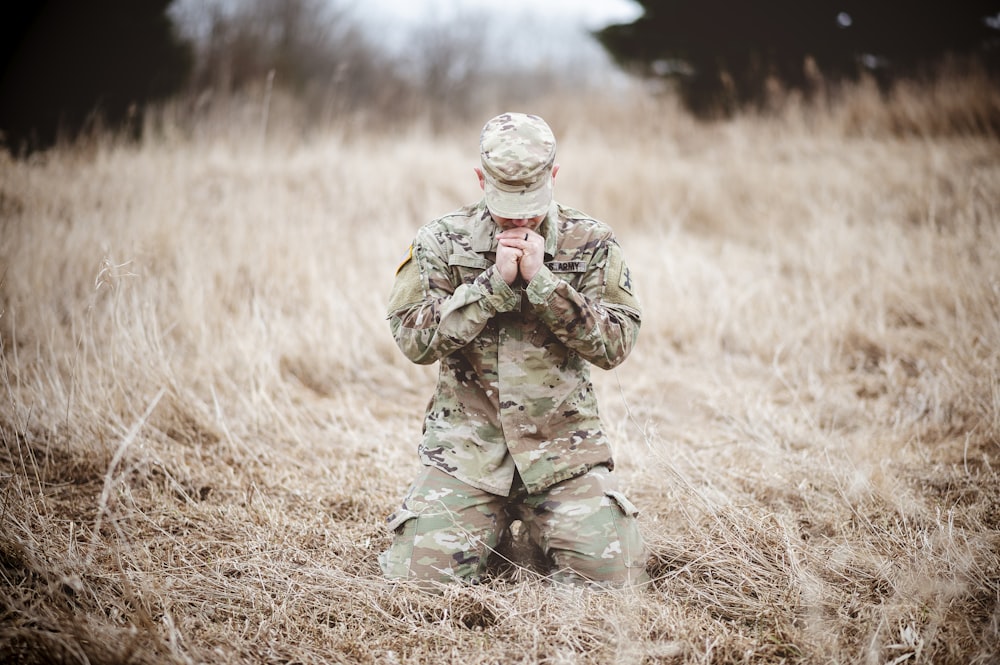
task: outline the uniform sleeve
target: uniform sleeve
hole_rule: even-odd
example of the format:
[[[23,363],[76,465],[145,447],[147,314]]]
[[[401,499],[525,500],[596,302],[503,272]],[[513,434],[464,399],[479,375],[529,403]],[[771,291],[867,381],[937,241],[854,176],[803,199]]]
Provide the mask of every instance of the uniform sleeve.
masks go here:
[[[609,237],[595,254],[591,264],[577,290],[544,266],[527,286],[526,293],[537,315],[560,341],[588,361],[604,369],[611,369],[622,363],[634,347],[641,323],[641,310],[635,291],[631,273],[624,260],[623,252],[615,239]]]
[[[411,258],[398,270],[390,298],[388,317],[392,334],[397,344],[406,357],[417,364],[430,364],[465,346],[476,338],[495,313],[513,310],[520,303],[520,293],[511,289],[502,278],[494,265],[490,265],[471,283],[454,283],[448,260],[448,249],[426,228],[419,232],[412,248]]]

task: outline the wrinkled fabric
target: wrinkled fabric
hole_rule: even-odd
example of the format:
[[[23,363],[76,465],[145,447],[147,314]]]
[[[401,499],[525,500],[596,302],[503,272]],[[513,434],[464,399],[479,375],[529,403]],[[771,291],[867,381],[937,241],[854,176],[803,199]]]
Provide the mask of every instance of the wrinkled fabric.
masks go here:
[[[379,558],[380,568],[388,579],[443,583],[448,582],[479,583],[501,534],[514,519],[520,522],[551,564],[550,580],[558,584],[612,588],[631,586],[649,581],[645,569],[645,551],[635,518],[637,511],[617,488],[615,477],[602,465],[583,475],[560,483],[541,494],[529,495],[517,481],[509,498],[473,488],[433,467],[428,467],[416,478],[401,506],[388,521],[394,533],[393,543]]]
[[[506,497],[518,473],[528,494],[535,494],[600,465],[613,468],[612,452],[602,427],[588,365],[611,369],[625,360],[635,344],[641,321],[640,307],[623,253],[609,226],[553,201],[538,231],[545,237],[545,265],[528,284],[507,285],[494,265],[498,229],[483,201],[428,223],[418,231],[408,257],[399,268],[390,298],[388,317],[394,339],[407,358],[419,364],[440,363],[437,388],[425,415],[419,454],[423,463],[482,490]]]

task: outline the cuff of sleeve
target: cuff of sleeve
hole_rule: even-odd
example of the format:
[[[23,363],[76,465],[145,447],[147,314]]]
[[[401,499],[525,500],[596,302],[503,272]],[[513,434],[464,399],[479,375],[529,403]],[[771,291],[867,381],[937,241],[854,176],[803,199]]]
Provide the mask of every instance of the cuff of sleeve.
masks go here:
[[[561,281],[551,271],[548,267],[543,265],[526,287],[526,291],[529,302],[535,305],[543,305],[549,300]]]
[[[507,312],[516,309],[520,302],[520,296],[503,280],[495,266],[491,266],[477,278],[477,284],[482,288],[485,298],[497,312]]]

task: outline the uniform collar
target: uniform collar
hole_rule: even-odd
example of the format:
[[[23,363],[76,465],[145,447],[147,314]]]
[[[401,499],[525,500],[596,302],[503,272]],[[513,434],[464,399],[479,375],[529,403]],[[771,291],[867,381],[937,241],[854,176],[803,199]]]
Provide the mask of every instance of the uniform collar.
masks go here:
[[[495,252],[497,245],[496,236],[500,229],[493,220],[483,200],[476,207],[473,212],[476,222],[472,236],[472,249],[478,253]],[[557,219],[558,213],[557,204],[553,201],[545,218],[538,229],[545,239],[545,255],[550,258],[555,255],[558,241],[558,230]]]

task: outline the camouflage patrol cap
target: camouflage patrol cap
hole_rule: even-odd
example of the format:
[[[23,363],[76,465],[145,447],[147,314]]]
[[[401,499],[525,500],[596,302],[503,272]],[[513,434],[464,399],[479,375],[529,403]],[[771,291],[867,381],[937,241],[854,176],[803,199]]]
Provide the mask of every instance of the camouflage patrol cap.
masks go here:
[[[491,213],[504,218],[529,218],[544,214],[551,204],[553,179],[550,175],[556,152],[555,137],[546,122],[538,116],[518,113],[504,113],[488,121],[481,132],[480,147],[486,204]]]

